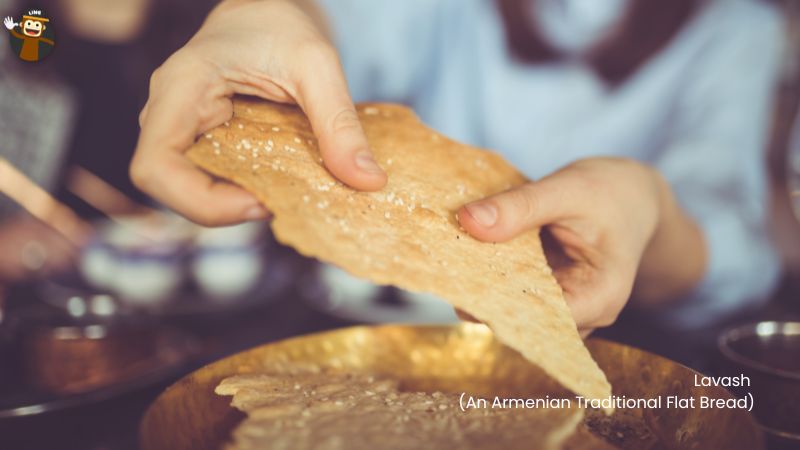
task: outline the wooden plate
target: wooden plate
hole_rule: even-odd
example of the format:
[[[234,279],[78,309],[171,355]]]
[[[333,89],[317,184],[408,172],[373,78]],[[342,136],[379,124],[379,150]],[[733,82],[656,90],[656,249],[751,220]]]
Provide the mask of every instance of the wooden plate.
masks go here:
[[[230,398],[217,396],[212,390],[222,379],[235,374],[258,372],[277,362],[302,362],[349,370],[362,371],[394,378],[401,382],[401,388],[413,390],[437,390],[489,397],[497,395],[535,398],[545,395],[573,398],[540,370],[523,359],[519,354],[495,340],[490,330],[482,325],[465,323],[452,326],[365,326],[348,328],[290,339],[254,348],[213,363],[181,379],[159,396],[143,418],[140,431],[143,450],[218,450],[229,438],[231,431],[244,415],[229,406]],[[618,409],[611,418],[598,411],[589,411],[584,422],[584,429],[623,449],[703,449],[754,450],[763,449],[762,434],[749,413],[741,409],[662,408],[655,409]],[[724,399],[733,398],[723,387],[694,387],[695,371],[661,357],[624,345],[591,338],[586,344],[613,386],[615,395],[631,398],[664,398],[670,395],[699,400],[700,396]]]

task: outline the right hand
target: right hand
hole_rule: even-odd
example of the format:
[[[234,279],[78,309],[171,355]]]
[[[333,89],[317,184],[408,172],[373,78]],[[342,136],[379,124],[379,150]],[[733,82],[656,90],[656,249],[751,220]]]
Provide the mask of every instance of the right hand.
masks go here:
[[[9,30],[12,30],[16,25],[12,17],[8,16],[4,19],[4,23],[5,27]]]
[[[232,97],[235,93],[258,96],[273,101],[298,104],[307,115],[318,140],[325,165],[333,175],[352,187],[361,190],[378,190],[386,183],[386,175],[374,161],[352,102],[337,54],[306,13],[289,0],[227,0],[214,10],[197,34],[181,49],[170,57],[152,76],[148,101],[140,116],[141,133],[130,171],[133,181],[139,188],[193,221],[206,225],[221,225],[265,218],[267,213],[254,196],[229,183],[216,181],[193,165],[183,154],[197,136],[229,119],[232,115]]]

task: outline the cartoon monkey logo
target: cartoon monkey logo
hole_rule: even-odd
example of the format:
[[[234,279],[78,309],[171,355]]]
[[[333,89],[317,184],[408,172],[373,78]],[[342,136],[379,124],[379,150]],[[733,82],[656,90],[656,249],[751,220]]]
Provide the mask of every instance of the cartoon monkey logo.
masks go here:
[[[49,55],[55,44],[52,31],[49,25],[50,20],[44,16],[41,10],[32,9],[22,16],[20,23],[15,23],[11,16],[4,18],[4,24],[11,34],[11,44],[15,51],[22,60],[32,62],[36,62]],[[21,33],[15,28],[19,27]]]

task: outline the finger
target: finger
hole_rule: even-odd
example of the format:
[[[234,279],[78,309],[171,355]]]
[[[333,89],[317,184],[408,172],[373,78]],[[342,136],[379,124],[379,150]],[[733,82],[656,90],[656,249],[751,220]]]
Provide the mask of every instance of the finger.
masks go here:
[[[168,74],[165,83],[170,88],[164,89],[157,87],[148,104],[146,111],[142,116],[143,124],[135,155],[131,165],[131,176],[135,184],[146,193],[193,221],[209,226],[222,225],[267,218],[267,213],[254,196],[236,186],[213,179],[185,158],[183,152],[193,143],[198,132],[210,123],[224,121],[232,115],[232,105],[223,83],[212,83],[202,75],[195,74],[176,80]]]
[[[593,328],[585,328],[583,329],[579,329],[579,333],[582,339],[586,339],[596,330]]]
[[[180,153],[165,152],[159,155],[149,154],[136,155],[132,169],[148,173],[141,175],[132,175],[138,186],[158,200],[189,219],[205,226],[217,226],[267,218],[268,214],[265,208],[259,204],[255,197],[238,187],[226,182],[216,180],[200,170]]]
[[[466,231],[479,240],[490,242],[500,242],[509,240],[524,231],[552,223],[565,216],[568,210],[570,199],[566,198],[567,191],[558,178],[554,177],[526,184],[487,198],[467,204],[458,211],[459,223]]]
[[[623,273],[611,267],[596,269],[584,264],[577,264],[555,272],[556,278],[564,289],[564,296],[573,318],[580,329],[591,329],[608,327],[614,323],[630,295],[629,283],[623,280],[632,279],[633,275]]]
[[[323,161],[332,174],[343,182],[356,189],[372,191],[382,188],[387,180],[387,176],[374,159],[348,91],[346,82],[337,58],[334,52],[321,47],[313,57],[305,59],[307,65],[312,63],[315,67],[301,67],[302,73],[300,78],[297,101],[308,117],[319,143]]]

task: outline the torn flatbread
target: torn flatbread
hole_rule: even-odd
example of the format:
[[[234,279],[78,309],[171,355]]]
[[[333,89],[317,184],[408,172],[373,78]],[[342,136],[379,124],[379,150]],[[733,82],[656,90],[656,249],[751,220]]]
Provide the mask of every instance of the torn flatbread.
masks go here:
[[[517,351],[573,392],[588,398],[605,398],[611,395],[611,387],[581,339],[562,292],[546,260],[537,230],[529,231],[506,243],[483,243],[471,237],[458,226],[455,213],[464,204],[527,182],[526,178],[496,153],[456,143],[423,125],[408,107],[388,104],[371,104],[358,106],[360,119],[377,161],[388,173],[388,184],[379,192],[356,192],[333,178],[323,165],[314,135],[304,114],[296,107],[246,99],[235,99],[233,120],[203,136],[186,154],[193,162],[215,175],[233,181],[256,195],[274,215],[271,227],[277,239],[301,253],[336,265],[359,277],[413,291],[433,293],[490,326],[499,340]]]

